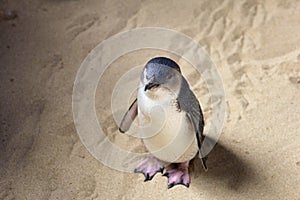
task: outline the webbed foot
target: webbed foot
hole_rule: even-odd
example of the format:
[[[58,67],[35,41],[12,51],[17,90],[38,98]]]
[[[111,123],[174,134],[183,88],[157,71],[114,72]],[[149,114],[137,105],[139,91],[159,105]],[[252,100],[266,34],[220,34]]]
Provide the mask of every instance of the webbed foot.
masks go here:
[[[134,172],[137,173],[143,173],[145,177],[145,182],[151,180],[157,172],[163,173],[164,165],[161,161],[157,159],[152,156],[150,157],[149,157],[144,160],[135,168]]]
[[[181,184],[187,187],[189,187],[190,179],[188,170],[189,162],[183,162],[185,163],[180,163],[172,164],[169,169],[167,169],[163,176],[167,176],[168,178],[168,189],[169,189],[177,185]]]

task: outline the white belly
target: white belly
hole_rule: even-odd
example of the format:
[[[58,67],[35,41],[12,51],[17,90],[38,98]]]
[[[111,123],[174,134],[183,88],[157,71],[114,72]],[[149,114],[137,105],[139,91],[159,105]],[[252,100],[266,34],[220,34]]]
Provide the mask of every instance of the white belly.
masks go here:
[[[184,111],[178,112],[172,99],[176,99],[172,94],[164,95],[161,99],[159,98],[154,100],[147,97],[143,92],[139,92],[138,97],[138,119],[140,128],[139,131],[143,139],[145,145],[149,152],[159,159],[169,163],[180,162],[184,162],[192,159],[196,154],[198,150],[194,131],[192,126]]]

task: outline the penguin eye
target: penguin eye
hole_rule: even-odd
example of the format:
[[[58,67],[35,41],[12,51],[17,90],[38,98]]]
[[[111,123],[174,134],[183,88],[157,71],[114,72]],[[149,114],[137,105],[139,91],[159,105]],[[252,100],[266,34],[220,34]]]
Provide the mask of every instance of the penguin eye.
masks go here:
[[[167,75],[166,79],[167,77],[167,81],[168,80],[172,78],[172,75],[170,74],[168,75]]]

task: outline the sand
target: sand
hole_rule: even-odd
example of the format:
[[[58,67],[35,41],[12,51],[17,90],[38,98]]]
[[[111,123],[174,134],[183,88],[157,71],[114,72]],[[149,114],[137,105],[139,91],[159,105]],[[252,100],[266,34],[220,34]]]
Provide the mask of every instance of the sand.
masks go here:
[[[196,1],[113,1],[51,0],[13,1],[3,0],[0,4],[0,47],[1,71],[0,88],[1,92],[0,117],[0,199],[248,199],[300,199],[300,103],[300,2],[295,0],[285,1]],[[227,115],[222,133],[217,145],[211,153],[207,162],[210,171],[204,173],[197,159],[192,166],[190,189],[179,185],[167,191],[167,179],[158,174],[151,182],[143,182],[142,174],[126,173],[112,169],[104,165],[90,154],[79,139],[73,122],[72,109],[72,91],[77,71],[87,54],[98,44],[116,33],[134,28],[151,26],[170,28],[188,35],[204,47],[217,67],[223,82],[226,94]],[[124,146],[138,145],[138,141],[127,140],[124,136],[116,134],[116,123],[111,119],[107,103],[102,104],[101,95],[96,94],[96,107],[99,120],[108,131],[108,137]],[[209,109],[205,98],[201,99],[201,92],[196,89],[201,83],[195,74],[187,72],[186,76],[191,85],[195,89],[207,118]],[[114,81],[114,74],[121,75],[113,66],[102,85],[106,95],[110,97]],[[134,54],[128,55],[131,59],[121,59],[117,62],[129,66],[160,52],[140,52],[136,62]],[[4,15],[11,10],[18,16]]]

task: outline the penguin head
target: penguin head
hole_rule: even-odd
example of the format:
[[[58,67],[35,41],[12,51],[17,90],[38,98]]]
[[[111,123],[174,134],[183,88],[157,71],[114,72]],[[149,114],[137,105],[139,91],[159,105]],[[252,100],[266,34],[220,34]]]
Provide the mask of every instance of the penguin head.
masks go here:
[[[181,83],[181,81],[182,77],[180,68],[178,64],[174,61],[168,58],[164,57],[158,57],[151,59],[146,65],[142,74],[141,80],[144,86],[144,90],[145,92],[150,91],[154,92],[159,89],[168,90],[175,92],[179,90]]]

